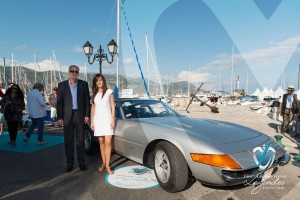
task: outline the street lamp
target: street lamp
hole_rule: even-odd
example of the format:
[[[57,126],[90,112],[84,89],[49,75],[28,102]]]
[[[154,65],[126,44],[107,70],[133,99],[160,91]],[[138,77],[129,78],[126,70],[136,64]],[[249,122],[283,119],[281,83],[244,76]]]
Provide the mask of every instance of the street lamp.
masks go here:
[[[90,61],[90,57],[92,56],[93,52],[93,47],[88,41],[84,44],[83,49],[84,52],[88,58],[88,60],[89,64],[93,64],[95,60],[99,61],[100,68],[99,69],[101,75],[102,73],[102,61],[106,60],[110,65],[113,61],[113,58],[117,52],[117,49],[118,47],[114,40],[111,40],[108,44],[108,50],[112,58],[110,62],[108,59],[107,54],[105,54],[103,49],[102,49],[101,44],[98,50],[96,55],[95,53],[92,61]]]

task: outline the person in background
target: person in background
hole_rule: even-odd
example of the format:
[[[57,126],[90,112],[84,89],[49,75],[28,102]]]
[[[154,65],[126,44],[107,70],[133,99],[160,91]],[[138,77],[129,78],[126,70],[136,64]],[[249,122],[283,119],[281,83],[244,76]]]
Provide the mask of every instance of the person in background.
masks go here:
[[[101,152],[102,160],[103,161],[102,166],[97,170],[101,172],[105,169],[110,175],[114,173],[110,168],[111,148],[111,142],[115,125],[115,106],[114,95],[112,90],[107,88],[106,80],[102,74],[96,74],[93,79],[92,88],[92,97],[91,120],[91,127],[94,131],[94,136],[98,137]]]
[[[3,112],[0,112],[0,134],[1,136],[4,135],[3,132]],[[3,81],[0,81],[0,102],[2,98],[3,98],[6,91],[3,87]],[[0,109],[2,110],[1,107]]]
[[[52,122],[50,126],[50,127],[54,127],[54,124],[55,118],[57,115],[57,108],[56,110],[57,102],[57,87],[54,87],[53,89],[53,93],[50,95],[48,100],[51,110],[51,116]]]
[[[10,82],[8,84],[8,88],[9,88],[16,83]]]
[[[31,135],[36,127],[38,128],[38,140],[37,144],[40,145],[47,144],[47,142],[43,140],[44,120],[45,115],[46,117],[46,103],[42,93],[44,86],[40,83],[35,83],[32,90],[27,94],[27,103],[29,118],[31,118],[32,123],[31,124],[31,125],[26,133],[26,135],[23,139],[24,142],[28,142],[29,139]]]
[[[70,65],[68,73],[69,79],[62,82],[58,84],[57,103],[57,111],[58,121],[59,125],[63,125],[65,146],[66,161],[67,165],[64,172],[70,172],[73,170],[74,160],[74,135],[76,139],[77,158],[80,170],[83,171],[87,170],[85,163],[85,149],[84,132],[84,128],[85,124],[89,121],[90,115],[90,96],[89,92],[88,83],[82,80],[78,79],[79,73],[79,67],[75,65]]]
[[[4,108],[4,117],[7,123],[8,130],[10,138],[10,140],[7,144],[16,145],[16,140],[18,129],[19,118],[22,117],[22,112],[25,108],[24,95],[20,88],[17,84],[13,84],[7,91],[1,101],[1,106],[5,107]]]
[[[281,97],[279,101],[280,103],[280,110],[279,114],[282,115],[283,119],[282,124],[280,129],[281,133],[289,133],[289,125],[290,123],[293,119],[295,114],[298,114],[299,108],[298,102],[297,95],[293,94],[294,90],[294,86],[290,85],[287,90],[287,94],[285,94]]]

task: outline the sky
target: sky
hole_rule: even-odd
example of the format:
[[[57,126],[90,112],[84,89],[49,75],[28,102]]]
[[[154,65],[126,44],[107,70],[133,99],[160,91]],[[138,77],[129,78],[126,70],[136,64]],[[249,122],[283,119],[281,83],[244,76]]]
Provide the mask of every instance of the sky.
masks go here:
[[[195,85],[199,85],[204,81],[203,89],[220,89],[228,91],[239,88],[244,89],[249,93],[254,92],[257,87],[261,90],[265,87],[275,90],[280,86],[284,89],[289,85],[294,85],[298,89],[298,73],[300,61],[300,28],[299,24],[300,14],[300,4],[298,0],[223,0],[122,0],[122,7],[120,15],[120,27],[121,31],[119,48],[120,68],[120,74],[130,77],[141,77],[140,66],[144,76],[156,82],[160,81],[166,83],[177,81],[189,81]],[[82,50],[83,44],[88,40],[94,47],[94,54],[100,46],[108,53],[107,45],[111,39],[117,40],[116,30],[117,26],[117,0],[92,0],[88,1],[56,0],[0,0],[1,11],[0,16],[1,27],[0,32],[0,66],[6,58],[6,65],[11,65],[12,53],[15,66],[20,65],[43,71],[52,68],[59,68],[65,72],[70,64],[79,65],[82,71],[86,65],[89,72],[99,72],[99,64],[96,60],[91,66]],[[103,74],[116,74],[116,58],[111,65],[103,61]],[[52,64],[55,60],[59,65]]]

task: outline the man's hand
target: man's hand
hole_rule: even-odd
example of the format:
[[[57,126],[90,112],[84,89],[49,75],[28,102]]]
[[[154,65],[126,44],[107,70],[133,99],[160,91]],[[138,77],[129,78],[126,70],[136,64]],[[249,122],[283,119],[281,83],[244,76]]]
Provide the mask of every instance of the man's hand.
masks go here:
[[[63,119],[59,119],[58,122],[59,125],[62,126],[64,125]]]
[[[89,117],[85,117],[84,122],[85,124],[88,123],[89,119]]]

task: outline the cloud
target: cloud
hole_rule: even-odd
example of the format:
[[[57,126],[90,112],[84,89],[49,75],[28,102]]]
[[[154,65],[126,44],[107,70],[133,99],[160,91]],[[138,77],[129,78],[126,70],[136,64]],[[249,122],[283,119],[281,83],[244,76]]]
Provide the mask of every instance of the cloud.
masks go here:
[[[51,69],[56,71],[67,72],[68,72],[69,66],[63,65],[59,65],[61,64],[57,61],[55,61],[48,59],[41,61],[37,63],[32,62],[23,64],[21,65],[23,66],[30,69],[40,71],[40,72],[45,71],[50,71]],[[100,69],[97,68],[96,70],[92,68],[88,65],[87,66],[87,71],[90,72],[96,72]],[[84,73],[85,71],[85,66],[78,66],[80,70],[80,73]]]
[[[232,54],[221,54],[217,55],[215,59],[199,67],[197,71],[206,72],[211,74],[211,80],[216,82],[218,78],[217,74],[224,72],[230,73],[233,60],[233,73],[242,73],[241,71],[245,70],[249,70],[253,73],[261,87],[263,87],[267,85],[273,87],[273,83],[274,85],[280,79],[282,67],[286,67],[287,64],[294,53],[300,53],[300,48],[297,47],[300,45],[300,36],[289,38],[278,42],[269,42],[267,47],[253,50],[252,51],[235,53],[232,58]],[[224,80],[230,80],[230,77],[225,78]],[[268,73],[267,79],[266,77],[266,73]],[[272,73],[268,72],[272,71]]]
[[[72,50],[73,52],[82,53],[83,53],[83,48],[80,46],[76,45]]]
[[[26,45],[24,44],[21,45],[16,47],[15,46],[15,51],[21,51],[25,49],[26,49]]]
[[[179,82],[180,81],[189,81],[189,78],[190,80],[190,82],[205,82],[210,79],[210,74],[205,72],[190,71],[190,78],[189,77],[189,71],[181,71],[178,75]]]
[[[270,68],[274,68],[274,66],[281,66],[287,63],[294,52],[300,52],[300,48],[296,48],[300,43],[300,36],[298,37],[290,38],[285,40],[281,42],[276,43],[272,42],[272,45],[262,49],[256,49],[252,51],[248,52],[243,52],[234,54],[233,59],[233,63],[235,67],[243,65],[245,60],[250,69],[254,69],[259,68],[263,69]],[[232,56],[227,54],[220,54],[216,56],[216,59],[209,62],[203,65],[200,69],[203,71],[208,71],[211,69],[228,69],[232,62]]]
[[[287,63],[295,51],[299,53],[299,48],[297,48],[300,42],[300,36],[298,37],[290,38],[278,43],[276,43],[272,46],[262,49],[258,49],[251,52],[243,53],[242,52],[242,57],[246,60],[250,68],[264,67],[264,69],[267,68],[273,68],[277,66],[281,68],[282,65]]]
[[[124,64],[131,64],[129,65],[134,64],[134,59],[132,58],[124,58],[123,61]]]
[[[42,61],[41,61],[37,63],[32,62],[24,64],[24,67],[34,70],[41,71],[47,71],[53,69],[51,70],[62,71],[66,71],[68,70],[68,66],[60,66],[60,64],[59,62],[47,59]]]

